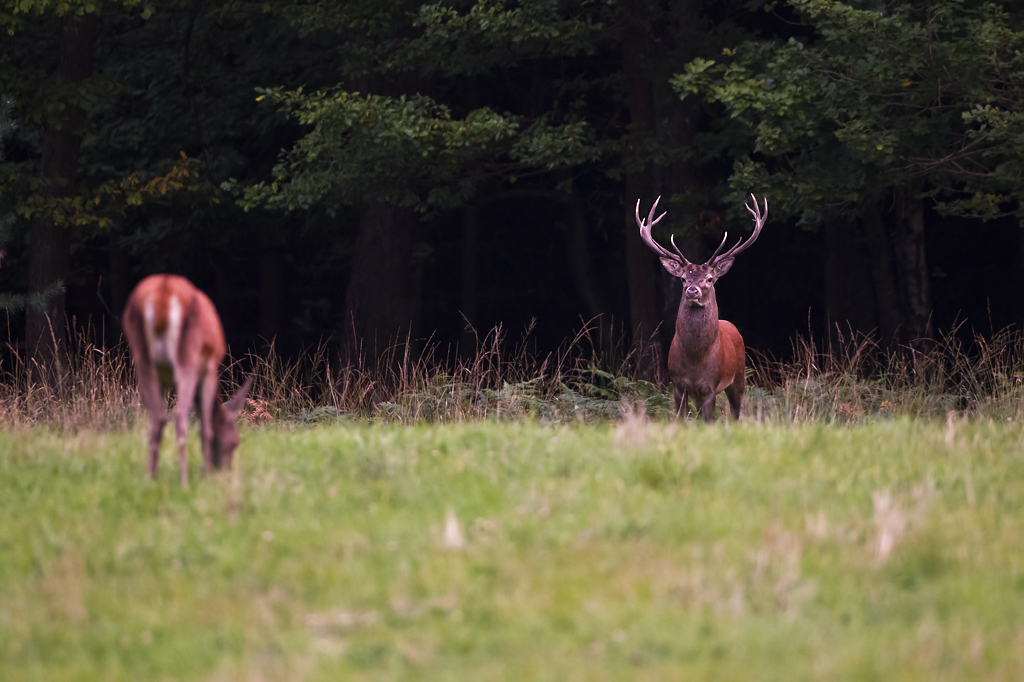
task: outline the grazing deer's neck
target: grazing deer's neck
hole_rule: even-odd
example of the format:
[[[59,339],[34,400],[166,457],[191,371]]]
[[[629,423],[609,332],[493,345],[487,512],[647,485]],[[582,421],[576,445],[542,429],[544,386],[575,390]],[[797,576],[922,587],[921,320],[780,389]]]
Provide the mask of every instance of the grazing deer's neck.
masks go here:
[[[692,307],[684,296],[680,303],[676,324],[676,334],[689,356],[702,356],[715,344],[719,335],[719,314],[713,289],[707,297],[705,307]]]

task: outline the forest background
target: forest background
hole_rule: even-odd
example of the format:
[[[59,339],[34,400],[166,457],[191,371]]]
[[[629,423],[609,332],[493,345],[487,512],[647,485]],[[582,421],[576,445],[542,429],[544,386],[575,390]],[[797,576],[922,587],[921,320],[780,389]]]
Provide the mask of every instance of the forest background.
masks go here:
[[[632,212],[662,196],[659,240],[672,235],[691,261],[706,259],[727,229],[735,237],[751,229],[743,203],[751,193],[769,198],[771,217],[762,237],[718,287],[723,316],[736,323],[750,347],[785,356],[794,333],[872,332],[884,343],[910,344],[955,328],[991,332],[1024,320],[1024,243],[1020,235],[1024,12],[1019,3],[958,0],[911,2],[593,0],[453,3],[203,0],[19,0],[0,7],[0,91],[6,98],[4,159],[0,171],[0,286],[11,350],[30,355],[44,372],[67,352],[67,329],[90,325],[116,343],[120,311],[134,283],[153,271],[185,274],[214,298],[235,354],[274,341],[279,353],[294,354],[328,337],[343,356],[378,354],[394,340],[430,341],[472,353],[476,330],[501,325],[514,336],[527,329],[540,352],[553,349],[588,322],[621,348],[670,334],[680,291],[639,239]],[[664,357],[657,342],[636,355],[638,374],[656,379]]]

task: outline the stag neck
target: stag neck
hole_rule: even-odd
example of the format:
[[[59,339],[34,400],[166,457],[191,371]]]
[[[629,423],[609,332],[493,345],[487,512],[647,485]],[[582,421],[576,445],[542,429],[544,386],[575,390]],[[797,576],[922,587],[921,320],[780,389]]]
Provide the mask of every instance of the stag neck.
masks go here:
[[[691,357],[703,357],[715,344],[719,335],[719,313],[713,286],[709,291],[702,306],[692,306],[683,295],[680,303],[677,316],[675,331],[677,339],[681,341],[687,355]]]

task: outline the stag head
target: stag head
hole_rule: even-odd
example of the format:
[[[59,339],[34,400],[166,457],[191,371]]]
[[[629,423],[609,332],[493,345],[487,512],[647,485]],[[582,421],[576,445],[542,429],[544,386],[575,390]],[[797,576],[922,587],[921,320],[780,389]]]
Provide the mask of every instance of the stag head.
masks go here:
[[[724,253],[720,253],[726,242],[728,235],[727,231],[718,248],[705,263],[695,264],[686,259],[674,242],[674,236],[669,238],[674,253],[662,247],[652,237],[651,228],[668,213],[663,212],[659,217],[654,217],[660,198],[655,201],[646,221],[642,220],[639,213],[640,200],[638,200],[635,212],[636,221],[640,229],[641,238],[658,255],[663,266],[670,274],[681,279],[684,299],[690,307],[703,307],[714,301],[714,285],[718,279],[729,271],[737,255],[748,248],[758,237],[768,215],[767,199],[765,198],[763,215],[755,198],[751,195],[754,200],[752,209],[748,203],[746,207],[754,218],[755,228],[750,238],[745,241],[741,238],[736,245]]]

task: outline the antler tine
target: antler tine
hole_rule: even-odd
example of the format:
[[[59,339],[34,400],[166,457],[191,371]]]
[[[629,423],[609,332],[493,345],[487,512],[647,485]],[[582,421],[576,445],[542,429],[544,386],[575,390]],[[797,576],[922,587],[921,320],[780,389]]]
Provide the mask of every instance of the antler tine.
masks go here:
[[[656,218],[653,218],[660,200],[660,195],[654,203],[646,221],[642,220],[639,213],[640,200],[638,199],[635,210],[635,218],[640,230],[640,235],[643,241],[654,251],[661,256],[675,260],[682,260],[683,264],[690,264],[681,253],[675,254],[665,249],[654,240],[651,233],[652,226],[661,220],[668,212],[664,212]]]
[[[764,198],[764,203],[765,211],[763,215],[760,212],[759,206],[755,196],[752,193],[751,196],[754,202],[754,207],[752,210],[748,204],[744,205],[750,213],[754,216],[757,231],[763,226],[767,218],[768,212],[768,208],[767,197]]]
[[[658,196],[653,204],[648,216],[647,223],[649,229],[655,224],[661,220],[668,212],[663,212],[657,219],[653,218],[660,200],[660,196]]]
[[[726,231],[723,236],[723,238],[720,244],[710,258],[706,262],[710,262],[714,260],[721,250],[725,244],[728,236],[728,232]]]
[[[682,253],[678,246],[676,244],[674,240],[674,234],[670,236],[670,241],[671,245],[680,258],[684,261],[683,262],[689,263],[689,262]]]
[[[749,204],[744,204],[748,211],[754,216],[755,228],[751,236],[745,241],[741,238],[739,242],[733,247],[713,260],[720,261],[732,258],[745,250],[756,241],[768,217],[768,207],[767,198],[764,199],[764,214],[761,213],[756,197],[752,194],[754,202],[754,208],[751,208]]]

